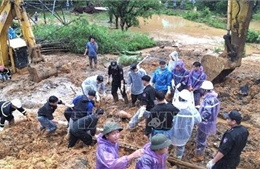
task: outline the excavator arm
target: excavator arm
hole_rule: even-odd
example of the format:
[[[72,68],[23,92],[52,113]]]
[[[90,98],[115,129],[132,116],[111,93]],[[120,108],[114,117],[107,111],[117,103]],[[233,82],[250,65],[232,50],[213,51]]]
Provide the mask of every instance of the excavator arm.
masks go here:
[[[228,8],[227,34],[223,36],[225,43],[225,51],[218,56],[207,55],[203,56],[201,61],[204,69],[208,77],[208,79],[215,83],[221,82],[224,78],[228,75],[237,67],[241,65],[242,58],[244,55],[245,44],[248,30],[251,18],[253,13],[254,1],[242,0],[228,0]]]
[[[14,52],[23,46],[21,45],[21,41],[16,41],[15,48],[11,45],[7,35],[8,35],[8,30],[13,20],[18,20],[20,25],[21,31],[22,29],[23,38],[26,44],[28,52],[26,52],[26,58],[29,62],[24,65],[29,67],[27,67],[30,74],[31,80],[38,82],[53,75],[57,75],[57,70],[52,63],[45,63],[45,61],[41,54],[40,46],[36,44],[34,35],[32,29],[31,24],[24,6],[25,4],[23,0],[3,0],[0,9],[0,64],[4,66],[11,66],[11,68],[13,73],[17,72],[17,65],[21,65],[21,56],[14,54],[20,52]],[[23,68],[24,66],[18,67]],[[15,57],[16,56],[16,60]]]

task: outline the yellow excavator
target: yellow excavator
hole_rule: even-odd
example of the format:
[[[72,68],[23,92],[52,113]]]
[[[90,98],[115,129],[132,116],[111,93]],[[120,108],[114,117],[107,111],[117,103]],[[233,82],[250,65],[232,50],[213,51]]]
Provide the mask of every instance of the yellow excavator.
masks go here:
[[[24,6],[25,4],[23,0],[3,0],[0,9],[0,65],[10,68],[12,73],[20,72],[21,73],[28,71],[30,75],[30,79],[36,82],[38,82],[51,76],[57,76],[58,72],[56,68],[53,63],[49,63],[45,61],[41,54],[41,50],[40,45],[36,45],[35,39],[30,21],[27,13]],[[8,36],[8,30],[14,20],[16,20],[19,22],[21,30],[23,35],[23,39],[19,38],[9,39]]]
[[[242,57],[244,56],[244,51],[246,39],[250,21],[252,17],[253,12],[253,8],[255,4],[255,2],[251,0],[228,0],[228,8],[227,13],[228,17],[227,24],[227,34],[223,36],[225,43],[225,51],[218,56],[207,55],[203,56],[201,61],[205,71],[208,76],[208,79],[215,83],[221,82],[224,78],[232,72],[235,68],[240,66],[242,61]]]

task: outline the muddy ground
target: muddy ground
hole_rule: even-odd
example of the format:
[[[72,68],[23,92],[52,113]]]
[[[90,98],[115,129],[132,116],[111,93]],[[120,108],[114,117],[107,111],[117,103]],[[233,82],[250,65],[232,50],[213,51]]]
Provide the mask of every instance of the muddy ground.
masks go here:
[[[3,169],[44,169],[49,168],[68,169],[95,168],[95,158],[96,144],[88,147],[84,146],[80,142],[72,149],[67,149],[67,129],[65,125],[58,124],[58,130],[49,137],[39,132],[39,125],[36,119],[36,115],[38,108],[44,104],[49,96],[54,95],[58,96],[65,102],[70,103],[75,96],[81,93],[80,84],[86,78],[92,75],[101,74],[107,77],[107,68],[109,61],[118,57],[111,55],[100,55],[98,69],[93,71],[88,67],[86,58],[78,55],[63,53],[58,54],[45,55],[45,59],[54,63],[59,71],[58,77],[52,77],[44,80],[39,83],[30,82],[28,74],[21,75],[15,74],[10,82],[0,82],[1,91],[0,96],[1,100],[17,98],[21,99],[28,113],[33,117],[34,121],[26,121],[24,117],[16,112],[15,117],[17,122],[14,126],[8,127],[0,135],[1,142],[0,147],[0,168]],[[250,131],[249,141],[242,155],[240,168],[256,169],[260,167],[260,150],[258,138],[260,137],[260,116],[258,115],[260,108],[260,66],[259,55],[252,55],[243,59],[242,66],[238,68],[221,83],[216,85],[216,91],[218,92],[221,103],[221,109],[218,124],[218,131],[216,135],[210,137],[206,153],[206,160],[202,163],[196,163],[196,165],[203,166],[213,157],[216,151],[216,147],[219,143],[222,135],[227,128],[225,121],[221,117],[221,113],[235,109],[240,110],[243,114],[244,124]],[[106,97],[102,99],[101,107],[105,109],[107,116],[100,119],[98,126],[102,127],[105,121],[113,119],[117,121],[126,129],[129,120],[116,117],[107,114],[120,110],[124,110],[132,115],[134,114],[137,108],[129,108],[129,105],[124,105],[122,100],[117,104],[113,103],[108,86],[108,93]],[[150,75],[157,66],[159,59],[166,59],[169,54],[176,49],[164,42],[165,48],[163,49],[157,47],[150,49],[143,50],[143,56],[150,55],[148,59],[144,61],[141,67],[145,69]],[[191,68],[193,61],[199,61],[202,55],[210,51],[210,48],[196,45],[191,45],[187,46],[183,45],[179,49],[180,58],[184,60],[187,68]],[[148,141],[143,136],[143,126],[141,124],[134,133],[126,130],[121,131],[121,142],[129,145],[141,147]],[[195,138],[196,133],[194,132],[193,136],[187,145],[183,161],[191,162],[191,158],[194,156]],[[60,105],[55,114],[55,119],[65,121],[63,114],[65,106]],[[250,87],[248,96],[242,96],[239,92],[239,87],[248,83]],[[120,152],[121,155],[131,153],[131,151],[121,147]],[[133,169],[135,165],[133,161],[128,168]]]

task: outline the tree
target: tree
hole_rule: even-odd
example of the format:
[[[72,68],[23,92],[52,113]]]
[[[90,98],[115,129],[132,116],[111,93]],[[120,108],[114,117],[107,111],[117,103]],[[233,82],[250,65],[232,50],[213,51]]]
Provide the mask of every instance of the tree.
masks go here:
[[[115,21],[116,29],[120,28],[119,27],[119,23],[120,21],[120,26],[122,30],[128,30],[129,27],[134,26],[138,26],[139,24],[138,17],[148,18],[152,16],[155,12],[160,10],[162,6],[159,0],[111,0],[107,0],[106,3],[109,9],[109,11],[110,19],[112,15],[113,16],[115,17]]]

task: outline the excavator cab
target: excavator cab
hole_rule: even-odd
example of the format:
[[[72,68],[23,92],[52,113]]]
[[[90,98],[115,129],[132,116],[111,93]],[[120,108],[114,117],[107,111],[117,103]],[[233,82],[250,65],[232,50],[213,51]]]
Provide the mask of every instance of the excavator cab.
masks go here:
[[[25,9],[23,0],[3,0],[0,9],[0,65],[11,68],[12,73],[28,71],[30,75],[30,79],[35,82],[38,82],[51,76],[57,76],[58,72],[56,68],[53,63],[47,63],[44,59],[41,54],[41,50],[40,46],[36,44],[31,25]],[[17,38],[9,39],[8,34],[8,30],[11,24],[14,19],[17,19],[20,25],[23,34],[23,38]]]
[[[241,66],[242,58],[244,55],[244,51],[246,39],[250,21],[252,17],[253,9],[254,5],[254,1],[238,0],[228,0],[228,8],[227,17],[228,15],[227,24],[227,34],[223,36],[225,43],[225,51],[218,56],[214,55],[206,55],[202,57],[201,62],[206,73],[208,77],[208,79],[214,83],[219,83],[237,67]]]

